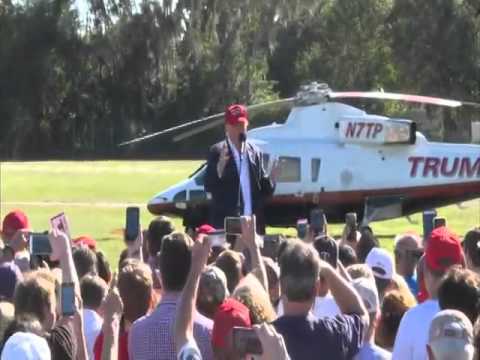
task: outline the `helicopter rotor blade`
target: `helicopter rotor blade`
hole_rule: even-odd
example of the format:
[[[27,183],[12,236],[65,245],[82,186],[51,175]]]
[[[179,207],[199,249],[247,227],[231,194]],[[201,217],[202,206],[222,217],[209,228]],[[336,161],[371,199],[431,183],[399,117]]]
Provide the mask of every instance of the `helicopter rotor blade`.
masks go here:
[[[139,142],[158,136],[167,134],[190,126],[208,121],[216,118],[223,117],[224,113],[222,112],[189,122],[169,128],[156,132],[140,137],[127,141],[118,144],[118,146],[123,146],[128,145]]]
[[[180,134],[175,136],[173,139],[174,142],[178,142],[186,139],[220,125],[223,123],[223,118],[221,121],[220,119],[196,128],[191,130],[186,131]],[[256,111],[264,107],[275,105],[282,105],[287,104],[292,102],[296,99],[292,97],[293,98],[288,98],[276,100],[248,106],[247,109],[251,112]]]
[[[330,98],[369,98],[373,99],[394,100],[418,103],[427,104],[450,107],[454,108],[459,107],[463,105],[468,106],[480,107],[480,103],[470,102],[464,102],[456,100],[446,99],[442,98],[425,96],[394,93],[383,92],[377,91],[379,92],[331,92],[329,95]]]

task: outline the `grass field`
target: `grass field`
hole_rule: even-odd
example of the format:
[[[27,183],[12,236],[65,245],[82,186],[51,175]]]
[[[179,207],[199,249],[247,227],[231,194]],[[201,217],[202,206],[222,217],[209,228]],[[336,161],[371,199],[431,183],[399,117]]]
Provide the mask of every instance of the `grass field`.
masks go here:
[[[105,251],[110,261],[114,265],[123,246],[121,236],[124,223],[124,215],[126,204],[137,204],[142,206],[141,221],[145,228],[153,217],[146,209],[146,202],[156,193],[186,177],[200,165],[200,161],[105,161],[87,162],[9,162],[0,164],[0,214],[2,218],[8,211],[18,208],[23,209],[28,215],[35,230],[47,230],[49,218],[61,211],[65,211],[69,217],[72,235],[90,234],[96,238],[101,249]],[[446,217],[450,227],[460,234],[464,234],[468,229],[480,223],[480,200],[465,203],[466,209],[453,206],[439,209],[440,215]],[[412,229],[421,233],[421,215],[416,215],[411,218],[419,224],[411,224],[404,218],[371,224],[375,233],[381,236],[382,245],[391,250],[393,234]],[[340,226],[332,226],[331,231],[335,234],[342,232]],[[294,233],[294,229],[282,229],[282,232]],[[181,226],[181,219],[176,219],[177,226]],[[279,229],[269,229],[269,232],[277,232]]]

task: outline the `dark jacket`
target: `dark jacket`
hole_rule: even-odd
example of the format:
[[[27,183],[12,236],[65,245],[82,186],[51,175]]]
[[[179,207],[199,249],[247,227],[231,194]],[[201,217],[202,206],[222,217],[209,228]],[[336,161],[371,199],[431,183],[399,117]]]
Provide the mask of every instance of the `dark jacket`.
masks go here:
[[[232,151],[229,146],[229,159],[225,167],[222,178],[218,178],[217,165],[226,141],[215,144],[211,147],[208,156],[205,183],[205,191],[212,194],[212,205],[210,209],[210,224],[216,228],[224,228],[224,218],[228,216],[238,216],[238,196],[239,176]],[[263,234],[265,230],[265,223],[263,209],[265,200],[273,194],[275,186],[266,173],[262,163],[261,150],[253,144],[246,142],[246,150],[250,173],[252,208],[257,220],[257,232]]]

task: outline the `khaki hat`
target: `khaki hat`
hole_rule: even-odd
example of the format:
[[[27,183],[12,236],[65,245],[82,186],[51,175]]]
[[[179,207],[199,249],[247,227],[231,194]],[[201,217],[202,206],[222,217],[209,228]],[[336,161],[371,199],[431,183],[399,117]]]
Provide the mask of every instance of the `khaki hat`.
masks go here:
[[[351,283],[360,296],[369,314],[373,313],[377,313],[379,310],[379,298],[377,289],[375,283],[373,279],[363,278],[357,278]]]
[[[461,312],[457,310],[449,310],[441,310],[432,320],[430,326],[428,343],[432,352],[437,360],[451,359],[462,360],[473,359],[474,350],[473,343],[473,327],[469,319]]]

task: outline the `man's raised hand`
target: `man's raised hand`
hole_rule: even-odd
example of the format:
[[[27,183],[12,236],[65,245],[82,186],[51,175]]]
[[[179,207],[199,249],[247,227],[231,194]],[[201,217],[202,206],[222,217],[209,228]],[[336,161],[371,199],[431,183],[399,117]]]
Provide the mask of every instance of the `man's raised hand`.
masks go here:
[[[210,253],[211,246],[210,241],[207,235],[200,235],[195,242],[192,248],[192,270],[196,272],[201,272],[207,263]]]

